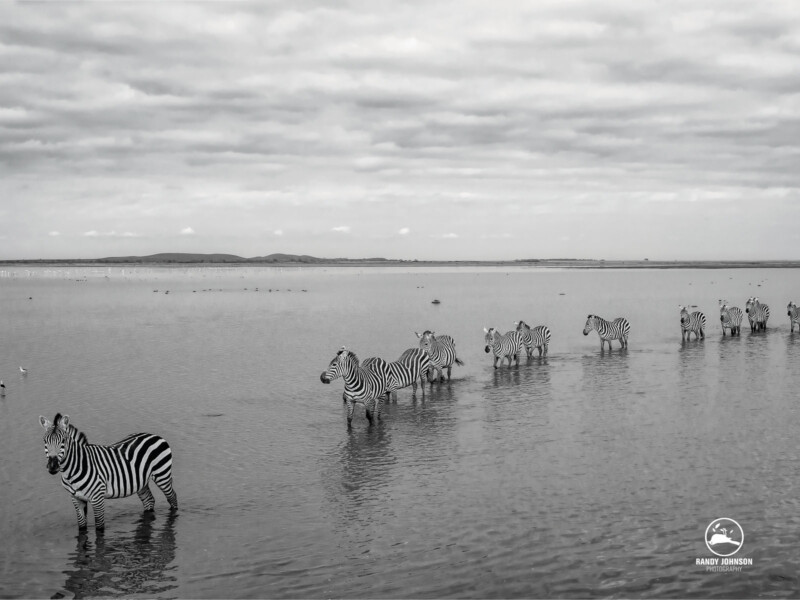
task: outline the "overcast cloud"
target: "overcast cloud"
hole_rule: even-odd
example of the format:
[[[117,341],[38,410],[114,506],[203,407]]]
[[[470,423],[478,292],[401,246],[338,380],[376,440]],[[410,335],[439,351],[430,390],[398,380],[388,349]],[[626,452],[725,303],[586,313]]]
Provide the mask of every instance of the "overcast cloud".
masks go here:
[[[0,258],[74,258],[182,251],[235,253],[246,257],[282,252],[325,256],[437,259],[594,258],[800,259],[800,5],[795,2],[692,1],[380,2],[0,3]]]

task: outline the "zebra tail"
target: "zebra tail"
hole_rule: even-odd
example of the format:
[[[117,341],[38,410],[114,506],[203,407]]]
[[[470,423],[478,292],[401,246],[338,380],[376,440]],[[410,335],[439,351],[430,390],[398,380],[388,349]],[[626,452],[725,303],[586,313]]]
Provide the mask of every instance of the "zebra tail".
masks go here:
[[[457,356],[455,359],[455,363],[460,366],[463,366],[464,364],[464,362],[460,359]]]

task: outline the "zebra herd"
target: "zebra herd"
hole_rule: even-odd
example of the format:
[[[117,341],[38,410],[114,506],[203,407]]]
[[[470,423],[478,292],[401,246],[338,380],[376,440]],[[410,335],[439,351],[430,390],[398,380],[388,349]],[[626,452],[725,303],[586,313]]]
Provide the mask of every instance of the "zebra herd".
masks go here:
[[[341,377],[345,386],[343,400],[347,406],[347,423],[350,430],[356,402],[364,404],[368,421],[371,425],[374,418],[380,418],[384,396],[389,400],[393,392],[410,385],[415,393],[417,379],[421,384],[423,398],[425,393],[425,379],[436,380],[436,376],[431,377],[431,372],[438,373],[438,381],[444,381],[443,369],[447,368],[447,378],[450,379],[453,364],[461,365],[465,364],[457,357],[453,338],[447,335],[436,336],[434,331],[426,330],[423,334],[415,333],[420,340],[419,348],[411,348],[403,352],[397,361],[389,362],[377,357],[369,358],[360,363],[357,355],[352,351],[342,347],[331,361],[327,370],[320,375],[321,383],[328,384]]]
[[[384,397],[388,402],[392,393],[411,384],[415,393],[419,380],[424,398],[426,381],[444,381],[443,369],[447,367],[447,379],[450,380],[452,364],[464,365],[457,356],[453,338],[446,335],[437,336],[430,330],[416,336],[420,339],[420,346],[405,351],[396,362],[387,362],[380,358],[367,358],[362,363],[354,352],[343,347],[330,362],[329,367],[319,376],[322,383],[328,384],[341,377],[344,381],[343,401],[347,404],[347,428],[351,429],[355,403],[365,404],[367,421],[371,424],[375,418],[380,418]],[[505,360],[510,368],[513,361],[518,366],[523,347],[530,358],[536,348],[539,357],[547,356],[552,331],[545,325],[531,327],[523,321],[517,321],[513,330],[502,333],[493,327],[484,328],[485,353],[493,355],[493,366],[496,370]],[[732,336],[740,335],[742,321],[746,313],[753,332],[766,330],[770,312],[768,305],[761,303],[758,297],[752,297],[747,300],[744,311],[723,299],[719,299],[719,311],[723,337],[728,329]],[[612,341],[619,341],[621,348],[627,348],[631,325],[625,317],[619,317],[609,321],[597,315],[589,314],[583,330],[584,336],[595,330],[600,340],[601,352],[607,344],[610,351]],[[693,333],[697,340],[705,338],[706,316],[693,305],[679,305],[682,342],[690,340]],[[792,332],[796,323],[800,332],[800,311],[793,301],[786,306]]]

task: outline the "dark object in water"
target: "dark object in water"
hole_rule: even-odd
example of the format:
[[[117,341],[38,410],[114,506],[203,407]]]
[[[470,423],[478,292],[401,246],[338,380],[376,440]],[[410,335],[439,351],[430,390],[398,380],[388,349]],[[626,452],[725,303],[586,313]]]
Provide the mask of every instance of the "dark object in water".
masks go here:
[[[432,304],[440,304],[440,301],[438,299],[434,299],[432,302]]]

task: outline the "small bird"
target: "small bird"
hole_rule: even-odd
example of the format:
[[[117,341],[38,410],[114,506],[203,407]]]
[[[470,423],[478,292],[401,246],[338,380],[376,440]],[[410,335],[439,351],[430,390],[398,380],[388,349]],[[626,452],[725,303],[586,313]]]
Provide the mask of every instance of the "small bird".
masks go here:
[[[6,387],[2,380],[0,380],[0,396],[5,396],[6,391]]]
[[[20,365],[19,369],[22,375],[27,375],[27,369],[26,369],[21,366]]]

